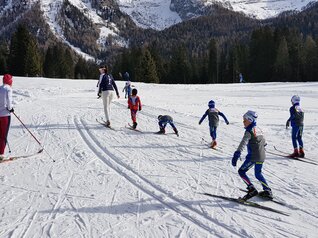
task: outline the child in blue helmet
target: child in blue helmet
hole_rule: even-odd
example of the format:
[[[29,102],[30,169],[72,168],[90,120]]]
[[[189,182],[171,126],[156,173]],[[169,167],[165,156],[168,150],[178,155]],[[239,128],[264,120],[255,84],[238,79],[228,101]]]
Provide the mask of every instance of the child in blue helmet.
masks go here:
[[[208,106],[209,108],[202,117],[199,122],[199,126],[201,124],[206,117],[207,115],[209,120],[210,135],[212,138],[211,148],[215,149],[217,145],[216,139],[217,135],[217,128],[219,124],[219,115],[222,116],[228,126],[229,123],[225,115],[217,109],[215,107],[215,103],[212,99],[210,102],[209,100]]]
[[[273,197],[271,190],[262,174],[262,167],[266,157],[265,150],[265,146],[266,144],[265,139],[261,132],[256,126],[256,121],[258,116],[256,112],[250,110],[243,115],[243,121],[245,132],[243,137],[238,147],[233,156],[232,161],[232,165],[235,167],[243,149],[247,144],[248,153],[243,163],[239,169],[238,172],[240,176],[247,185],[248,193],[241,199],[247,200],[254,196],[259,195],[268,199],[272,199]],[[264,191],[258,193],[258,192],[246,174],[246,172],[254,166],[255,170],[255,176],[260,182],[262,186]]]
[[[288,156],[293,157],[299,157],[304,158],[305,156],[303,145],[302,137],[304,122],[304,113],[301,107],[300,106],[300,98],[298,95],[294,95],[291,99],[292,107],[291,106],[289,110],[290,112],[290,116],[286,123],[286,130],[289,126],[289,125],[291,121],[292,133],[292,141],[294,149],[293,153]],[[298,148],[298,144],[299,146],[299,151]]]
[[[173,118],[171,116],[167,115],[159,115],[158,118],[158,122],[160,130],[156,133],[161,134],[165,134],[165,128],[168,123],[170,124],[174,131],[177,136],[179,136],[178,131],[175,125],[174,126]]]

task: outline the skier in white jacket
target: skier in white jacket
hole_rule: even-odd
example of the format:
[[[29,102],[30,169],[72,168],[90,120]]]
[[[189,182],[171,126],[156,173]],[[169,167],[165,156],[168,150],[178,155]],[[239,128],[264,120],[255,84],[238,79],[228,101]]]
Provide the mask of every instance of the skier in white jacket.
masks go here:
[[[14,110],[12,106],[12,76],[9,74],[5,74],[3,77],[3,84],[0,88],[0,159],[1,161],[4,157],[4,153],[7,142],[7,137],[9,130],[11,118],[10,113],[15,111]]]

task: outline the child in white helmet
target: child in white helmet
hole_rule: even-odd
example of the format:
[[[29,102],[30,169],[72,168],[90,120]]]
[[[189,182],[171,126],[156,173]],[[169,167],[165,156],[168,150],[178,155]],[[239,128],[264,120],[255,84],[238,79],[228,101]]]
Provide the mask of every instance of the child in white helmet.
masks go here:
[[[241,199],[246,200],[259,194],[259,195],[268,199],[272,199],[273,198],[271,190],[262,174],[262,167],[266,157],[265,150],[265,146],[266,144],[265,139],[260,130],[256,126],[256,121],[258,116],[256,112],[250,110],[243,115],[243,121],[245,132],[243,137],[238,147],[233,156],[232,161],[232,165],[236,167],[237,161],[240,157],[245,145],[247,145],[247,149],[248,153],[243,163],[239,169],[238,172],[240,176],[247,185],[248,193]],[[264,191],[258,193],[258,192],[250,180],[246,173],[253,165],[255,169],[255,176],[260,182],[262,186]]]
[[[301,107],[300,106],[300,98],[298,95],[294,95],[291,99],[292,107],[290,107],[289,112],[290,112],[290,116],[286,123],[286,130],[289,126],[291,122],[292,132],[292,140],[294,151],[293,153],[288,156],[293,157],[299,157],[304,158],[305,156],[303,145],[302,137],[304,122],[304,113]],[[299,146],[299,151],[298,148],[298,144]]]

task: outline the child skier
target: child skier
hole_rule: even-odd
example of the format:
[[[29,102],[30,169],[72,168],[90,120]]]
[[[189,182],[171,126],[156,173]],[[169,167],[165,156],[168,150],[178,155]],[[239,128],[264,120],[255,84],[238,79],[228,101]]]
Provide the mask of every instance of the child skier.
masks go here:
[[[123,93],[125,90],[125,98],[129,97],[127,98],[129,98],[131,94],[131,83],[130,79],[129,74],[128,72],[125,72],[123,76],[123,77],[126,81],[125,86],[123,89]]]
[[[142,107],[141,101],[138,95],[136,94],[138,93],[137,89],[133,89],[132,91],[132,95],[129,97],[128,98],[128,108],[130,109],[131,113],[131,118],[133,122],[133,126],[131,127],[134,129],[136,129],[137,125],[136,118],[137,112],[138,110],[141,111]]]
[[[209,100],[208,106],[209,108],[202,117],[199,122],[199,126],[201,124],[206,117],[207,115],[209,120],[210,135],[212,138],[211,148],[216,148],[217,144],[216,140],[217,134],[217,128],[219,124],[219,115],[222,116],[228,126],[229,123],[225,115],[217,109],[215,107],[215,103],[212,99],[210,102]]]
[[[290,107],[289,112],[290,112],[290,116],[286,123],[286,130],[289,126],[289,125],[291,121],[292,133],[292,140],[294,151],[293,153],[288,156],[293,157],[297,157],[304,158],[305,156],[303,145],[302,137],[304,122],[303,124],[304,118],[304,113],[300,106],[300,98],[298,95],[294,95],[291,99],[292,107]],[[299,146],[299,151],[298,148],[298,144]]]
[[[165,134],[165,128],[168,123],[170,124],[174,131],[177,136],[179,136],[178,131],[174,124],[173,119],[171,116],[167,115],[160,115],[159,114],[158,119],[159,122],[158,122],[160,130],[156,133],[161,134]]]
[[[246,200],[257,195],[264,197],[268,199],[272,199],[273,197],[272,192],[262,174],[262,167],[266,157],[265,152],[265,138],[260,133],[256,126],[256,121],[258,116],[256,112],[250,110],[243,115],[243,121],[245,132],[243,137],[239,145],[233,156],[232,160],[232,164],[235,168],[237,161],[241,156],[241,152],[247,143],[247,147],[248,153],[244,162],[239,169],[238,172],[240,176],[247,185],[248,193],[241,199]],[[246,173],[246,172],[255,165],[255,176],[261,183],[264,191],[259,193],[251,182]]]

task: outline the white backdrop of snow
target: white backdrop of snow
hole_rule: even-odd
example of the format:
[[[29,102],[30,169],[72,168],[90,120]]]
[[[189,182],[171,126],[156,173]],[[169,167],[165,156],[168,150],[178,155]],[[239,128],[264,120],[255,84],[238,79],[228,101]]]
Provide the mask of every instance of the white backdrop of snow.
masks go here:
[[[288,152],[292,151],[290,131],[285,129],[285,123],[289,115],[290,97],[294,94],[300,94],[305,114],[304,142],[306,155],[317,160],[318,134],[318,83],[276,83],[213,85],[162,85],[135,83],[144,106],[138,114],[138,126],[143,134],[129,130],[124,126],[131,121],[126,99],[120,98],[112,103],[112,124],[116,131],[108,130],[94,120],[103,116],[102,101],[96,99],[96,81],[14,77],[14,111],[41,142],[45,149],[44,153],[29,159],[23,159],[1,164],[0,180],[2,199],[0,213],[0,237],[196,237],[316,237],[318,210],[318,167],[308,164],[267,154],[263,172],[273,190],[274,197],[290,205],[285,207],[269,202],[263,202],[254,197],[253,201],[290,213],[289,217],[203,196],[198,192],[206,192],[235,197],[242,195],[238,188],[245,187],[237,173],[237,169],[231,166],[231,158],[243,134],[242,115],[249,109],[257,110],[259,116],[258,125],[264,131],[270,150],[274,144]],[[207,120],[199,127],[198,121],[207,108],[207,102],[214,98],[217,107],[229,118],[230,125],[221,122],[218,131],[218,143],[222,152],[209,149],[202,139],[210,140]],[[13,115],[8,139],[13,155],[32,153],[40,147]],[[172,134],[160,136],[152,133],[158,130],[156,117],[160,114],[172,115],[180,132],[179,138]],[[257,188],[262,189],[250,170],[249,174]],[[117,82],[121,91],[125,82]],[[167,133],[173,132],[168,126]]]

